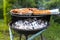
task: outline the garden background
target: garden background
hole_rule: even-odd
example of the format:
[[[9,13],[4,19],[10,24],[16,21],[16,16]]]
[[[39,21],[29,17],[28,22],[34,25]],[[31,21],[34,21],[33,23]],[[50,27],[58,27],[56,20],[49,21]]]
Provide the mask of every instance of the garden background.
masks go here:
[[[14,8],[22,8],[22,7],[37,7],[37,5],[40,5],[38,4],[39,3],[43,2],[44,6],[46,9],[55,9],[55,8],[60,8],[60,0],[39,0],[37,1],[37,0],[0,0],[0,40],[10,40],[10,37],[9,37],[9,29],[8,28],[9,28],[8,24],[11,20],[10,10]],[[50,23],[51,24],[50,27],[43,34],[47,40],[60,40],[60,35],[59,35],[60,34],[60,15],[58,16],[58,15],[55,16],[55,15],[51,16]],[[15,40],[18,40],[19,39],[19,34],[16,33],[13,34],[16,36],[14,38]],[[34,39],[39,40],[39,36],[37,38]],[[24,40],[24,35],[22,39]],[[38,1],[39,1],[39,2]],[[27,3],[28,3],[28,4]]]

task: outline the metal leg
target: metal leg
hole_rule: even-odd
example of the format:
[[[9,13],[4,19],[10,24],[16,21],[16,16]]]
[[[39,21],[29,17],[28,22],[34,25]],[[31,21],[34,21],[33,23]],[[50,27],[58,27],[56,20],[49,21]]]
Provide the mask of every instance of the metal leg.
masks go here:
[[[46,40],[42,34],[41,35],[41,40]]]
[[[41,33],[41,40],[43,40],[43,37]]]
[[[20,34],[20,40],[21,40],[22,36],[22,34]]]
[[[13,36],[11,28],[9,26],[9,28],[10,40],[13,40]]]
[[[26,40],[28,39],[28,36],[26,36]]]
[[[33,35],[29,38],[28,39],[28,40],[32,40],[36,37],[40,35],[42,35],[40,34],[46,30],[46,29],[43,30]]]
[[[26,39],[27,40],[28,39],[28,35],[25,35]]]

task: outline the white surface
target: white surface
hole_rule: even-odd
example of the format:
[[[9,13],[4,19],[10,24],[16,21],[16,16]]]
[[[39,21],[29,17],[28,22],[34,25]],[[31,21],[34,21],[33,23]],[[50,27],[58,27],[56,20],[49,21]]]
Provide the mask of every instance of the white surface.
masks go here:
[[[47,26],[47,22],[45,22],[41,20],[32,21],[30,24],[30,22],[25,20],[24,23],[22,20],[18,20],[20,21],[15,22],[15,26],[16,24],[15,28],[20,29],[31,30],[42,28]],[[41,22],[40,24],[38,23]],[[29,18],[29,20],[30,20],[30,19]]]
[[[52,9],[54,10],[50,10],[51,14],[59,14],[59,9]]]

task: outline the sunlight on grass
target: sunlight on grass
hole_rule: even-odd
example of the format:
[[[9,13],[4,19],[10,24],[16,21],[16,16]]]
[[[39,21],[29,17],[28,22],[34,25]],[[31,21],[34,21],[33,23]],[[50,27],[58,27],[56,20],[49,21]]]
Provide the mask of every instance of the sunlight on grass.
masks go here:
[[[3,19],[0,19],[0,30],[4,31],[9,29],[7,28],[9,27],[5,27],[5,24]]]

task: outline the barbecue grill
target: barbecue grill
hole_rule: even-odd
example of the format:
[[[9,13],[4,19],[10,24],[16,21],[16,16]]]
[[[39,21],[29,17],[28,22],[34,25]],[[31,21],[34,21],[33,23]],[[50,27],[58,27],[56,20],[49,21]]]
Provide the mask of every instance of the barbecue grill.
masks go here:
[[[15,30],[19,32],[17,33],[28,34],[34,34],[42,30],[47,28],[49,24],[50,16],[51,15],[44,16],[42,17],[40,16],[36,17],[38,16],[33,17],[35,16],[31,17],[31,16],[26,17],[28,16],[23,17],[25,16],[20,17],[19,15],[19,17],[15,16],[12,15],[12,22],[10,23],[10,27]],[[23,30],[25,29],[21,30],[23,29],[18,29],[14,27],[12,27],[12,23],[13,25],[16,21],[20,20],[24,20],[30,18],[35,18],[45,20],[49,23],[46,25],[47,26],[40,29],[30,30]]]
[[[50,17],[51,15],[33,15],[33,14],[32,15],[19,15],[19,14],[14,14],[14,13],[11,13],[12,21],[9,23],[10,28],[12,29],[18,33],[20,34],[24,34],[26,36],[26,40],[29,38],[27,37],[28,35],[35,34],[45,29],[49,26]],[[29,30],[25,30],[25,29],[18,29],[18,28],[15,28],[15,26],[18,27],[14,23],[20,20],[33,19],[33,18],[36,18],[37,20],[41,19],[42,20],[47,22],[47,25],[44,27],[31,30],[30,28]],[[20,38],[21,38],[21,35],[20,35]],[[14,25],[14,26],[13,25]],[[11,33],[10,33],[11,34]],[[12,36],[12,35],[11,35]],[[21,39],[20,40],[21,40]]]
[[[49,27],[50,17],[51,17],[51,14],[59,14],[59,10],[57,9],[56,10],[46,10],[46,11],[43,10],[42,12],[41,12],[41,9],[40,12],[38,10],[37,13],[36,12],[33,12],[34,10],[32,11],[31,9],[33,9],[33,8],[28,8],[28,11],[31,11],[27,13],[26,12],[24,13],[24,11],[22,11],[22,13],[20,12],[21,10],[20,8],[18,12],[20,12],[20,13],[17,13],[17,11],[13,11],[11,12],[12,21],[9,23],[9,31],[10,31],[11,38],[12,38],[12,33],[11,33],[11,29],[15,30],[16,32],[20,34],[24,34],[26,36],[26,40],[32,40],[34,37],[38,36],[39,34],[41,34],[41,38],[43,40],[42,34],[41,33],[46,29]],[[31,38],[28,39],[28,35],[35,34],[35,35],[33,35]],[[39,14],[39,15],[34,15],[33,13],[35,13],[35,14]],[[22,13],[24,13],[24,15],[21,15]],[[20,40],[21,40],[21,35],[20,35]],[[41,16],[40,14],[43,13]],[[47,13],[46,15],[43,14]],[[25,13],[28,15],[25,15]],[[14,13],[14,12],[16,12]],[[47,14],[49,14],[47,15]],[[44,25],[46,25],[44,26]],[[24,9],[24,8],[23,8]],[[36,11],[36,10],[35,10]],[[40,13],[41,12],[41,13]],[[40,13],[40,14],[39,14]],[[28,20],[28,21],[27,21]],[[27,25],[28,25],[28,26]],[[11,40],[12,40],[12,39]]]

